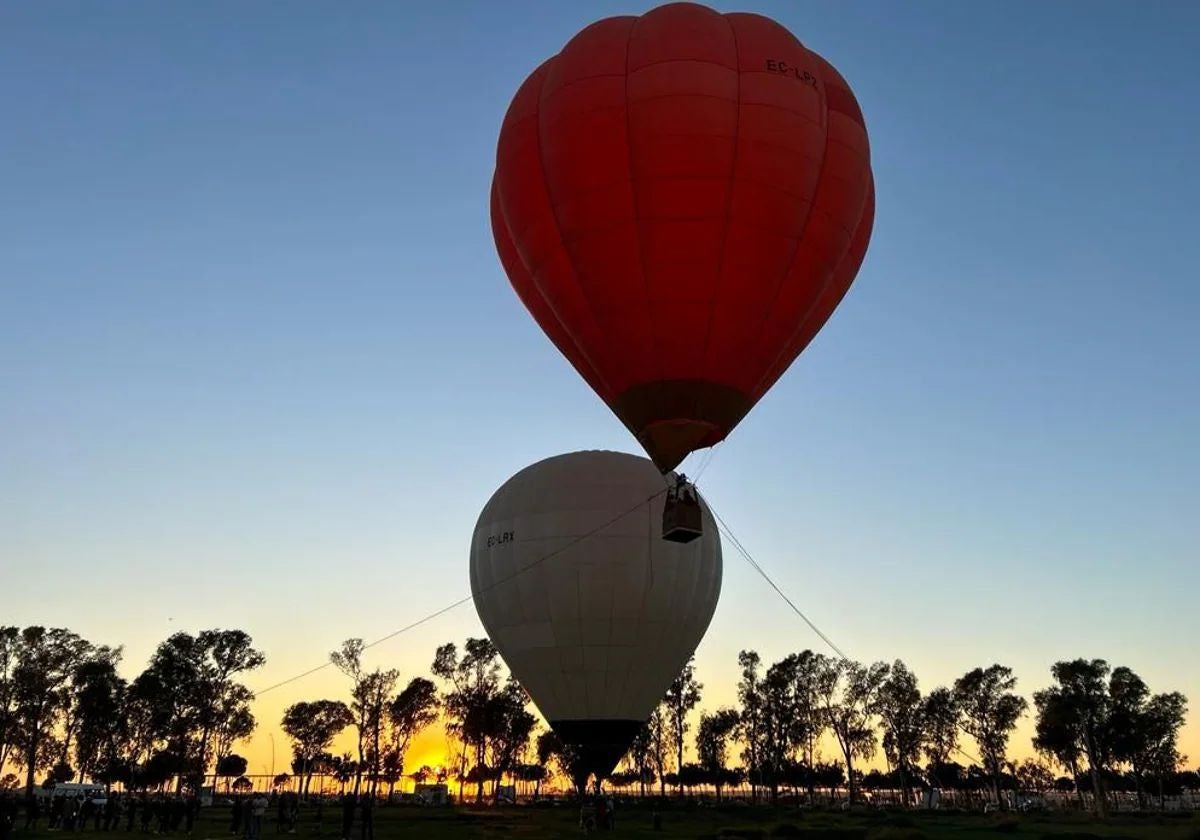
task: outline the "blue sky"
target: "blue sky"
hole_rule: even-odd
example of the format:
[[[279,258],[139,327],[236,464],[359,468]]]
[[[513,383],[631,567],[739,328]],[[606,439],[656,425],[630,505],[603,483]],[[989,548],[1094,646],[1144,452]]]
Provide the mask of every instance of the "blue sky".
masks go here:
[[[270,653],[264,684],[316,663],[345,636],[377,637],[467,593],[467,548],[477,512],[505,477],[541,457],[581,448],[636,450],[635,442],[544,338],[512,294],[493,249],[486,203],[500,118],[521,79],[588,21],[653,3],[27,3],[0,8],[0,552],[5,570],[4,621],[67,624],[100,641],[122,642],[136,664],[173,628],[245,626]],[[1135,667],[1157,688],[1200,694],[1194,651],[1200,571],[1200,312],[1196,142],[1200,134],[1200,6],[1184,3],[750,3],[717,7],[772,15],[837,66],[857,91],[870,131],[879,204],[874,239],[857,283],[819,338],[717,452],[701,484],[738,536],[827,633],[857,658],[910,660],[927,688],[992,660],[1014,665],[1025,691],[1045,684],[1049,663],[1064,656],[1099,656]],[[702,678],[727,699],[740,647],[757,647],[767,659],[819,643],[729,549],[722,604],[699,654]],[[437,642],[481,632],[470,606],[378,649],[379,657],[424,670]],[[287,701],[321,689],[301,682]],[[1200,754],[1200,723],[1187,736]]]

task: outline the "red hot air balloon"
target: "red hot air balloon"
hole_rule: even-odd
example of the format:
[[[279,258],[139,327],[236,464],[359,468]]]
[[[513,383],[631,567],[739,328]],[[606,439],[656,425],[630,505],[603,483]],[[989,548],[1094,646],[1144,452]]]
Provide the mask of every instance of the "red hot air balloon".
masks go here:
[[[518,295],[546,334],[637,438],[663,473],[675,467],[692,451],[721,442],[806,347],[846,293],[864,257],[873,224],[874,192],[867,133],[857,101],[841,74],[779,24],[755,13],[722,14],[693,3],[671,3],[639,16],[608,17],[585,28],[531,74],[517,92],[501,126],[491,198],[492,226],[501,261]]]

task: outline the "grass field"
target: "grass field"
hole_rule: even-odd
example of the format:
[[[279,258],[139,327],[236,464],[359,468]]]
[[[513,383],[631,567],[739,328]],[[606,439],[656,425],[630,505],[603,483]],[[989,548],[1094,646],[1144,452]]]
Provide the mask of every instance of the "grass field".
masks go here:
[[[618,810],[615,830],[593,833],[594,837],[659,839],[758,840],[793,837],[802,840],[941,840],[952,837],[968,840],[1200,840],[1200,815],[1182,813],[1116,815],[1101,823],[1083,814],[1060,813],[1013,815],[942,812],[864,812],[860,814],[774,809],[766,806],[721,808],[677,806],[660,811],[661,830],[654,830],[652,804],[629,804]],[[454,838],[486,840],[548,840],[585,835],[578,825],[578,809],[564,803],[556,807],[448,808],[391,807],[377,811],[376,840],[440,840]],[[279,834],[270,819],[264,827],[261,840],[339,840],[336,827],[328,818],[320,835],[303,817],[295,834]],[[206,810],[193,833],[194,840],[230,840],[226,809]],[[84,838],[93,831],[75,834],[41,831],[34,833],[16,832],[14,840],[65,840],[64,835]],[[138,840],[145,835],[117,832],[96,835],[96,840]],[[352,840],[358,840],[357,825]]]

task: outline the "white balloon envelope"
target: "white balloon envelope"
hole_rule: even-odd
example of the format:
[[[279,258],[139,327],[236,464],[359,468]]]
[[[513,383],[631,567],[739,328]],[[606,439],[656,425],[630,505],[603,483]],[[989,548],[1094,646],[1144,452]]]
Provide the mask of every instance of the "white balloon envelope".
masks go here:
[[[660,532],[667,481],[649,459],[619,452],[585,451],[552,457],[522,469],[497,490],[482,511],[472,539],[470,573],[475,606],[487,632],[507,664],[562,740],[575,748],[579,771],[602,777],[610,773],[705,634],[718,602],[723,561],[717,527],[707,506],[703,507],[703,537],[686,544],[664,541]]]

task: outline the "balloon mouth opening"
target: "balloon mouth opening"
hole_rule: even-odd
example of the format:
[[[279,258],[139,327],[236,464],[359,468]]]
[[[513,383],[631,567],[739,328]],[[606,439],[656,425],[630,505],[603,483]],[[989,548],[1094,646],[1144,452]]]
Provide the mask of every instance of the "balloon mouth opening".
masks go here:
[[[714,445],[720,438],[714,439],[719,433],[718,427],[714,424],[698,420],[671,420],[652,424],[644,429],[638,437],[644,447],[659,470],[665,474],[676,468],[689,454],[698,449]]]
[[[573,720],[553,720],[549,722],[564,744],[572,748],[574,755],[571,764],[571,774],[576,784],[582,787],[590,775],[601,780],[609,775],[627,751],[643,725],[645,721],[622,719],[577,719]]]
[[[705,380],[680,379],[648,381],[628,388],[608,404],[640,442],[655,465],[665,474],[676,467],[693,451],[714,445],[722,440],[752,407],[754,400],[739,388]]]

